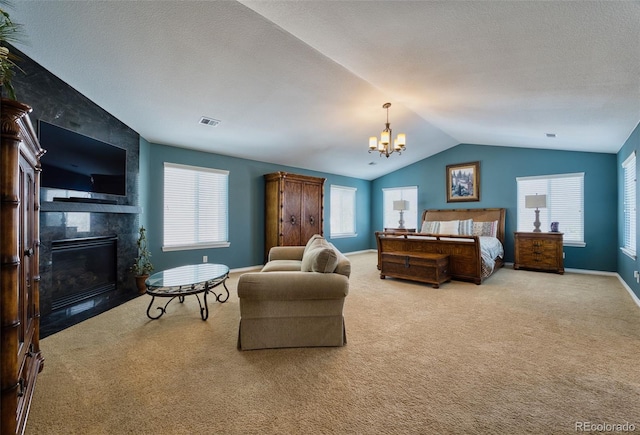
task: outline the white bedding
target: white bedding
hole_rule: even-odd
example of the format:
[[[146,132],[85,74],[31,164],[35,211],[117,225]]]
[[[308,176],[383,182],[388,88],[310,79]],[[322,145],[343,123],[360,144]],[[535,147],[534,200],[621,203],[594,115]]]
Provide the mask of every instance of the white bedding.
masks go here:
[[[481,236],[479,237],[482,261],[482,277],[484,278],[489,276],[493,273],[495,266],[495,259],[498,257],[503,258],[504,254],[504,249],[502,243],[495,237]]]

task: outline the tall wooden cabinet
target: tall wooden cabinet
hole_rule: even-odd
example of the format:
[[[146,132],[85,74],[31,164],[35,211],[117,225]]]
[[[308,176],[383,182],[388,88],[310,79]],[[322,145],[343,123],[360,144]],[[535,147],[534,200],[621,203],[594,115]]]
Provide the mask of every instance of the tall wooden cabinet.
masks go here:
[[[39,347],[39,201],[40,157],[44,152],[40,147],[28,114],[32,108],[14,101],[2,99],[1,115],[0,232],[0,277],[1,281],[0,296],[1,413],[0,434],[20,434],[24,432],[37,375],[43,368],[43,359]]]
[[[325,178],[314,177],[280,172],[265,175],[265,259],[272,246],[296,246],[305,245],[311,236],[315,234],[323,234],[323,209],[324,187]]]

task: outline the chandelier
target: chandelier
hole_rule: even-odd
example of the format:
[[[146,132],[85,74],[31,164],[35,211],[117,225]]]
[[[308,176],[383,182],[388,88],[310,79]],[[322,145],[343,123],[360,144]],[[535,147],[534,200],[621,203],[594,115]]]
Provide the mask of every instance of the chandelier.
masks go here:
[[[406,142],[406,136],[404,133],[398,134],[397,138],[393,141],[393,147],[391,143],[392,133],[389,121],[389,108],[392,104],[387,102],[382,106],[387,112],[387,119],[384,130],[381,133],[379,142],[377,137],[373,136],[369,138],[369,153],[376,150],[380,153],[380,156],[384,155],[388,158],[393,152],[397,152],[399,154],[407,148],[405,148]]]

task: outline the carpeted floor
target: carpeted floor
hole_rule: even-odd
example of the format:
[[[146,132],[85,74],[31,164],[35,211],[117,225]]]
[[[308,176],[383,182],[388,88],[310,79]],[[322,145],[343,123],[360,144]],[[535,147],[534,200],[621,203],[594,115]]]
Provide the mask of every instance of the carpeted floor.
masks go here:
[[[427,285],[378,277],[375,253],[351,255],[353,270],[345,311],[348,344],[341,348],[282,349],[241,352],[236,349],[239,310],[236,293],[237,273],[227,282],[232,295],[226,304],[210,303],[210,319],[201,321],[194,296],[184,303],[171,302],[167,315],[152,322],[145,315],[149,297],[144,296],[40,341],[46,364],[37,382],[26,433],[32,434],[456,434],[576,433],[576,424],[631,424],[640,433],[640,311],[616,277],[574,274],[560,275],[502,269],[480,286],[455,281],[434,289]]]

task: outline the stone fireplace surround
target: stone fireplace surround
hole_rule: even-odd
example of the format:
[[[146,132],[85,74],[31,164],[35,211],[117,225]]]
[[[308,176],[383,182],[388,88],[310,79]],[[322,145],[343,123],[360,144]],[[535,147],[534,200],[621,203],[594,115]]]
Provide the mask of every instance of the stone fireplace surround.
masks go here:
[[[62,203],[42,201],[41,205],[40,290],[41,335],[43,337],[125,302],[138,295],[129,268],[136,254],[135,235],[131,237],[138,224],[137,206],[126,208],[127,212],[113,212],[108,209],[121,210],[118,206],[100,205],[100,211],[81,211],[96,208],[94,204]],[[82,291],[85,286],[78,277],[84,273],[75,268],[73,273],[66,274],[54,273],[56,247],[65,242],[80,242],[85,240],[117,238],[116,246],[115,285],[107,291],[95,291],[96,294],[77,300],[73,303],[64,305],[57,301],[57,293],[61,287],[77,287],[72,290]],[[67,211],[47,211],[51,209],[63,208]],[[111,258],[103,258],[98,261],[108,262]],[[112,255],[108,252],[99,255]]]
[[[137,253],[136,242],[139,224],[139,190],[138,186],[140,137],[137,133],[24,54],[17,52],[20,59],[19,67],[25,72],[16,73],[13,82],[18,99],[33,108],[30,117],[36,129],[39,119],[109,143],[127,150],[127,172],[126,176],[127,190],[125,196],[93,195],[94,198],[115,200],[117,204],[98,204],[55,202],[51,199],[59,194],[42,188],[40,198],[40,290],[41,338],[49,335],[137,296],[134,278],[128,270]],[[69,307],[52,310],[53,281],[52,272],[52,245],[54,240],[117,236],[117,266],[115,290],[107,292]]]

